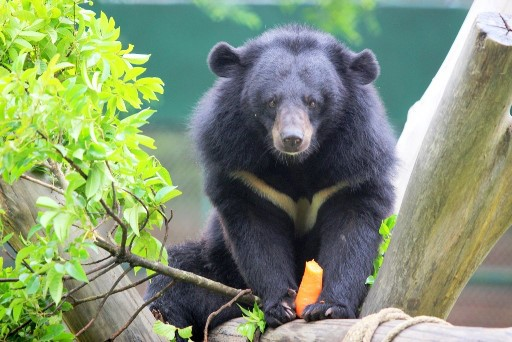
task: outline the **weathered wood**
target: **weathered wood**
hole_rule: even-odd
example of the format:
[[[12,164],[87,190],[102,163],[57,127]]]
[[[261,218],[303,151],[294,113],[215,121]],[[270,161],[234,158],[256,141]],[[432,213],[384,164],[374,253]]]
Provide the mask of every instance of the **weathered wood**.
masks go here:
[[[11,186],[0,180],[0,207],[6,211],[6,216],[2,218],[7,230],[16,233],[10,241],[13,248],[17,250],[23,246],[18,238],[19,234],[26,236],[31,227],[35,224],[37,216],[36,199],[42,195],[54,197],[56,195],[48,192],[50,190],[22,179]],[[125,324],[131,316],[143,302],[136,288],[113,295],[108,299],[101,313],[92,326],[79,337],[79,341],[103,341],[107,339]],[[128,328],[115,341],[150,341],[165,340],[152,333],[153,316],[146,307]],[[99,301],[94,301],[79,305],[71,311],[64,313],[64,319],[70,331],[77,333],[92,318],[96,311]],[[77,292],[74,297],[78,299],[92,296],[108,292],[115,280],[123,273],[123,269],[119,266]],[[98,254],[91,252],[91,261],[99,260],[109,255],[101,250]],[[68,281],[64,283],[68,290],[73,288],[79,283],[75,281]],[[118,287],[130,285],[130,280],[126,277],[119,283]]]
[[[512,328],[501,329],[452,326],[429,323],[422,323],[409,328],[400,333],[393,341],[399,342],[414,341],[429,341],[433,342],[446,341],[479,341],[484,342],[489,341],[512,341]],[[312,323],[307,323],[303,320],[296,320],[274,329],[269,329],[260,338],[260,342],[283,341],[307,341],[326,342],[341,341],[348,331],[358,320],[353,319],[347,320],[333,320],[320,321]],[[208,342],[246,342],[245,338],[236,333],[236,327],[245,320],[241,319],[234,319],[215,329],[208,337]],[[381,325],[376,331],[372,340],[376,342],[381,341],[391,329],[405,321],[395,320]]]
[[[363,315],[376,312],[385,307],[397,307],[412,315],[431,315],[439,317],[446,317],[466,283],[499,238],[512,224],[512,197],[509,193],[512,188],[512,119],[509,112],[512,101],[512,30],[512,16],[492,13],[478,15],[476,22],[468,36],[439,105],[438,111],[432,120],[417,158],[400,211],[392,242],[377,280],[363,305]]]
[[[398,141],[396,149],[400,161],[400,165],[394,183],[396,189],[397,199],[395,203],[395,214],[399,211],[408,182],[423,140],[434,115],[438,110],[440,100],[445,92],[449,80],[453,74],[464,44],[473,25],[477,15],[484,12],[505,13],[512,13],[512,1],[508,0],[475,0],[472,5],[460,29],[456,38],[440,68],[420,100],[415,103],[409,110],[406,123]]]

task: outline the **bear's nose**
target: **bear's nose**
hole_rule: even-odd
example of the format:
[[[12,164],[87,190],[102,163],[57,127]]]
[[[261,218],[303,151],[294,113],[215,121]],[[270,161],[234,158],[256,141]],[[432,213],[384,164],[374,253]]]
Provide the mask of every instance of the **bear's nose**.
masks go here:
[[[302,137],[298,136],[298,134],[291,134],[282,138],[282,141],[286,151],[291,152],[293,152],[297,151],[303,140]]]

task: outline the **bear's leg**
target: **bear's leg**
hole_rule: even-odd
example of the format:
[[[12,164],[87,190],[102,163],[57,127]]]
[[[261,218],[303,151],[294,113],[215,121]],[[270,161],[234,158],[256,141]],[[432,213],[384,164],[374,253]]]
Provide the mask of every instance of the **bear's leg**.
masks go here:
[[[389,210],[390,201],[376,195],[371,191],[375,188],[367,187],[371,189],[364,192],[365,188],[345,194],[341,194],[326,203],[316,227],[320,238],[320,248],[317,257],[318,262],[324,269],[323,288],[318,303],[312,304],[306,307],[303,313],[303,318],[307,321],[311,321],[329,318],[356,318],[358,314],[358,309],[367,294],[368,288],[365,283],[366,278],[372,273],[373,261],[376,255],[381,238],[378,232],[381,221]]]
[[[156,310],[161,314],[163,321],[171,324],[179,328],[187,327],[192,325],[193,333],[192,340],[197,341],[202,341],[204,328],[209,314],[228,302],[231,298],[219,295],[191,284],[183,282],[177,282],[158,299],[150,305],[150,310]],[[210,258],[211,251],[207,252],[203,242],[192,242],[168,249],[169,259],[169,266],[194,273],[210,279],[227,283],[226,279],[219,279],[219,274],[215,270],[215,261]],[[241,310],[235,305],[222,311],[209,325],[209,330],[230,319],[241,316]],[[153,280],[149,286],[145,296],[146,300],[165,287],[173,278],[158,274]],[[230,264],[224,259],[225,272],[229,272]],[[245,287],[237,282],[233,284],[225,284],[241,288]],[[235,268],[232,272],[237,273]]]

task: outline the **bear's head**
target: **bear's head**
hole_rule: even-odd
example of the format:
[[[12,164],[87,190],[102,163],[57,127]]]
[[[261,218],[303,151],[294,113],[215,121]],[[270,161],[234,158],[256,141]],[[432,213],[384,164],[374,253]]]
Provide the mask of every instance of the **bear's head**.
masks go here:
[[[224,42],[216,44],[209,54],[208,61],[211,70],[219,77],[236,80],[231,84],[240,86],[240,113],[249,117],[255,128],[263,131],[260,135],[271,145],[274,152],[281,156],[290,156],[294,159],[303,160],[329,135],[323,134],[342,124],[346,105],[352,103],[356,88],[364,87],[376,79],[379,73],[379,67],[374,55],[369,49],[356,54],[349,50],[332,36],[303,26],[291,25],[269,31],[239,48],[235,48]],[[318,136],[319,127],[322,127],[322,136]]]

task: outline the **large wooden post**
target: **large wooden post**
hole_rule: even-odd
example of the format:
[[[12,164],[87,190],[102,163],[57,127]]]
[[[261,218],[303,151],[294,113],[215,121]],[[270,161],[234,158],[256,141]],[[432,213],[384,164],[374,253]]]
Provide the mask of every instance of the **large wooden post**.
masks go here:
[[[375,312],[385,307],[399,307],[411,315],[430,315],[446,317],[464,286],[498,239],[512,224],[512,121],[510,110],[512,99],[512,16],[498,13],[479,14],[465,42],[440,102],[437,112],[431,122],[420,150],[402,203],[393,239],[378,277],[363,306],[363,315]]]

